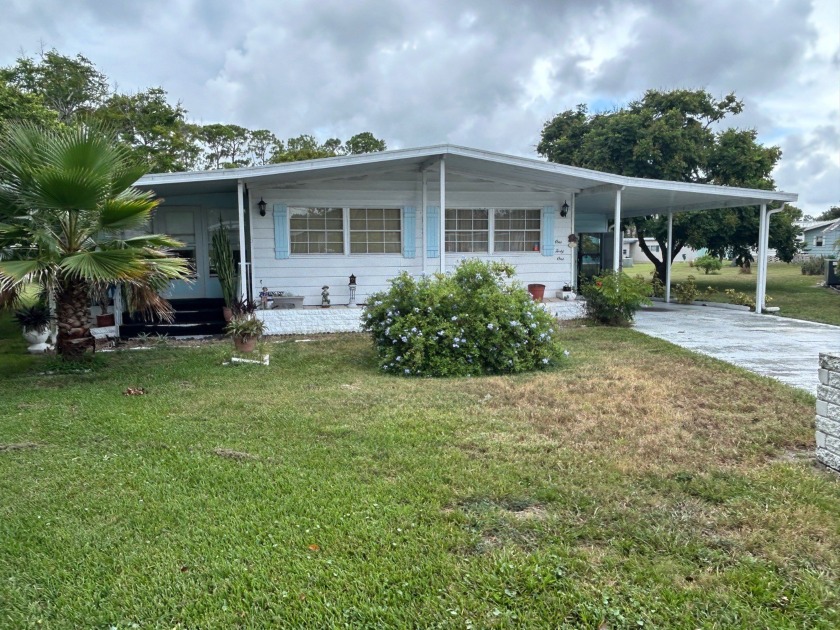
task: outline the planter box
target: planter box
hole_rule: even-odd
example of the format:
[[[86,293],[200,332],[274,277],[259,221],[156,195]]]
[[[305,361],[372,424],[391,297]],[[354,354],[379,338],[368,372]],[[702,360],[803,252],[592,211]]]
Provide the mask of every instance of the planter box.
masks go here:
[[[304,296],[274,296],[270,298],[273,303],[272,309],[299,309],[303,308],[303,304]]]

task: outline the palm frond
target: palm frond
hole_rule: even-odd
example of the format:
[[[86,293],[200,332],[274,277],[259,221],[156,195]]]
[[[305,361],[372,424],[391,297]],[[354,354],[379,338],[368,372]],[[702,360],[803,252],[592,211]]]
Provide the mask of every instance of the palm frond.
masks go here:
[[[82,279],[91,282],[112,282],[129,281],[141,278],[146,271],[146,266],[142,257],[137,250],[126,250],[88,251],[80,252],[64,257],[59,264],[62,271],[72,277]]]

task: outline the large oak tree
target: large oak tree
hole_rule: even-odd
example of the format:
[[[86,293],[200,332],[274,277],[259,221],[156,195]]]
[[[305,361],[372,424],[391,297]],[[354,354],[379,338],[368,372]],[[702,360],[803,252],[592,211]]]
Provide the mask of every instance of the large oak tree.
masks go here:
[[[551,161],[635,177],[746,187],[773,190],[775,185],[770,174],[781,156],[781,149],[760,144],[755,130],[724,127],[724,120],[743,111],[743,103],[732,93],[718,100],[704,90],[648,90],[642,98],[614,111],[591,114],[585,105],[560,113],[544,125],[537,152]],[[673,251],[667,249],[666,218],[660,215],[632,219],[641,249],[654,264],[660,276],[664,278],[664,264],[648,248],[644,239],[651,236],[659,242],[663,262],[669,255],[673,261],[683,247],[706,248],[714,255],[734,257],[738,262],[748,265],[752,258],[750,250],[757,246],[759,216],[757,207],[674,214]],[[789,261],[797,251],[796,238],[797,230],[791,223],[800,213],[795,207],[773,216],[771,224],[771,245],[782,259]]]

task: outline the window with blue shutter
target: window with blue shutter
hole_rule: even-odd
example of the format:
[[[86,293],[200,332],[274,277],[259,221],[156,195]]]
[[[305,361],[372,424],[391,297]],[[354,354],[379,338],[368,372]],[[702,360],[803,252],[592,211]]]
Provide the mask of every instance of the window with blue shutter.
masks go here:
[[[416,254],[416,208],[407,206],[402,209],[402,249],[404,258],[415,258]]]
[[[431,258],[435,258],[439,257],[440,239],[440,208],[436,206],[428,206],[426,210],[426,226],[427,234],[426,238],[427,250],[427,257]]]
[[[289,231],[288,210],[286,204],[275,204],[273,213],[274,225],[275,255],[275,259],[284,259],[289,258],[289,253],[290,249],[289,242]]]
[[[541,252],[543,256],[550,256],[554,255],[555,248],[554,244],[555,206],[547,206],[542,209],[541,226]]]

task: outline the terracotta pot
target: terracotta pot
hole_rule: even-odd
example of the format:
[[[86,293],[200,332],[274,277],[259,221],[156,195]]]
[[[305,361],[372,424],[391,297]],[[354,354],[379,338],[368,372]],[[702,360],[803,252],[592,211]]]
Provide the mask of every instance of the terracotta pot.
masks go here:
[[[545,288],[545,285],[541,284],[529,284],[527,288],[532,297],[536,301],[543,301]]]
[[[112,313],[108,313],[103,315],[96,315],[96,321],[97,327],[109,327],[115,325],[115,315]]]
[[[223,317],[225,322],[229,323],[232,320],[233,316],[232,309],[229,307],[224,306],[226,307],[222,307]]]
[[[257,339],[256,337],[234,337],[234,342],[236,350],[243,353],[249,353],[254,352],[256,347]]]

